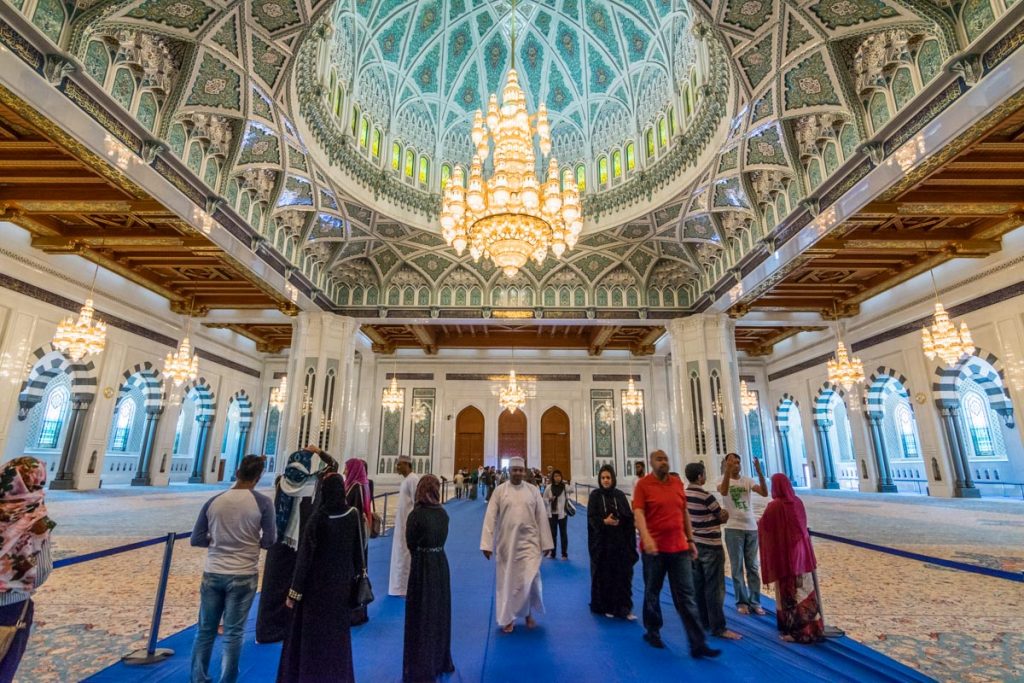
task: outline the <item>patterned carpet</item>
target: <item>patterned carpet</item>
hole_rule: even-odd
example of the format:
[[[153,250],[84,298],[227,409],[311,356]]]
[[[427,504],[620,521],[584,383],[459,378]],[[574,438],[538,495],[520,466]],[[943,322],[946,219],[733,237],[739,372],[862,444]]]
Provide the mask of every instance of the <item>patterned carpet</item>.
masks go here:
[[[871,647],[943,681],[1024,681],[1024,588],[1018,583],[960,572],[832,542],[816,541],[824,605],[828,621]],[[58,570],[38,594],[37,620],[19,682],[75,681],[118,660],[121,655],[144,645],[163,548],[153,547]],[[945,558],[1014,571],[1024,571],[1024,503],[999,500],[964,501],[831,492],[804,494],[811,526],[820,531]],[[112,488],[90,493],[52,492],[49,499],[51,515],[59,524],[54,535],[55,557],[66,557],[190,528],[202,503],[220,488],[178,486],[157,491]],[[195,622],[203,554],[185,542],[177,543],[160,634],[162,638]]]

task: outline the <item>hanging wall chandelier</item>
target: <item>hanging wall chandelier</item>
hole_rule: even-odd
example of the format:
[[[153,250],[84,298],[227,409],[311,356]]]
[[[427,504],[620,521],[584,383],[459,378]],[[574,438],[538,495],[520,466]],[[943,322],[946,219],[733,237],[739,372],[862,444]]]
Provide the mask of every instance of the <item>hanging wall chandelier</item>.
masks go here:
[[[856,384],[865,382],[865,378],[862,361],[857,357],[849,357],[846,347],[842,341],[838,341],[835,358],[828,360],[827,365],[828,381],[833,385],[837,386],[841,385],[847,392]]]
[[[636,389],[634,379],[630,376],[628,382],[627,388],[622,397],[622,407],[625,412],[631,415],[635,415],[642,411],[644,406],[643,396],[642,392]]]
[[[270,403],[270,406],[280,411],[284,410],[288,397],[288,391],[287,376],[282,376],[279,386],[271,388],[269,403]]]
[[[922,342],[923,350],[928,359],[932,360],[938,357],[948,366],[953,367],[962,357],[973,354],[975,349],[971,335],[966,323],[961,323],[959,330],[949,317],[943,306],[940,302],[936,302],[932,325],[922,328]]]
[[[96,319],[92,296],[94,291],[98,268],[97,264],[89,295],[81,309],[77,319],[71,316],[64,318],[59,324],[52,340],[53,347],[63,353],[75,363],[88,355],[101,353],[105,349],[106,333],[106,323]]]
[[[526,402],[526,393],[523,387],[518,384],[516,376],[515,370],[511,370],[509,376],[508,384],[499,390],[499,405],[510,413],[515,413],[515,411],[524,407]]]
[[[744,414],[747,415],[757,410],[758,406],[757,394],[749,389],[745,380],[741,380],[739,390],[741,407]]]
[[[489,259],[510,278],[532,258],[540,265],[550,249],[557,259],[575,244],[582,229],[579,192],[574,181],[561,186],[557,159],[549,156],[551,149],[550,127],[544,103],[540,104],[535,118],[528,115],[524,92],[519,86],[515,63],[515,1],[512,5],[512,66],[509,71],[500,107],[495,93],[490,96],[486,119],[480,109],[476,113],[471,134],[476,150],[471,162],[468,183],[461,168],[457,167],[444,191],[440,221],[443,239],[461,255],[467,247],[475,261],[483,256]],[[534,133],[542,156],[548,157],[547,178],[542,186],[537,174]],[[485,162],[491,151],[489,141],[493,141],[492,170],[488,178],[484,176]]]
[[[399,412],[404,406],[404,395],[397,382],[397,373],[392,373],[391,383],[384,390],[382,401],[382,406],[385,411],[390,412]]]
[[[185,335],[180,342],[176,351],[166,355],[163,371],[163,375],[172,382],[175,387],[179,387],[198,378],[199,360],[197,354],[193,353],[189,337],[191,322],[192,305],[190,303],[189,316],[186,325]]]

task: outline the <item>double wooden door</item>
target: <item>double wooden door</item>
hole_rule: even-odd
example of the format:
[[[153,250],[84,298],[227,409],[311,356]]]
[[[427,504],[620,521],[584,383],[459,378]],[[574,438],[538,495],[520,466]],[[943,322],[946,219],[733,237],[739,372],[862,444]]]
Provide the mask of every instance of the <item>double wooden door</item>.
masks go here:
[[[462,410],[456,419],[455,460],[455,472],[463,468],[468,472],[474,471],[484,463],[484,416],[477,408],[470,406]]]
[[[571,480],[570,431],[570,423],[568,415],[561,408],[551,407],[543,414],[541,420],[541,466],[542,472],[546,473],[548,465],[561,471],[564,480]]]

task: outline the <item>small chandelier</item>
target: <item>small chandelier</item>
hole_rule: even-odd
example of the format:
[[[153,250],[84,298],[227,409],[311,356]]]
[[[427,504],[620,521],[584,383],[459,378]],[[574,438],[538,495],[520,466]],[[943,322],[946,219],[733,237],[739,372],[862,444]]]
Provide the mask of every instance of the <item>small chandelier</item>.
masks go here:
[[[966,323],[961,323],[959,331],[940,302],[936,302],[932,326],[922,328],[922,344],[924,352],[928,359],[932,360],[937,356],[950,367],[954,366],[962,357],[973,354],[975,349],[971,335]]]
[[[597,408],[597,417],[599,421],[607,425],[611,425],[615,420],[615,413],[612,401],[613,400],[607,399]]]
[[[189,338],[186,334],[181,341],[176,351],[166,355],[163,371],[164,376],[171,380],[176,388],[186,383],[197,379],[199,362],[198,356],[192,352]]]
[[[422,401],[415,401],[410,414],[414,423],[419,423],[426,422],[429,417],[429,410],[426,402]]]
[[[284,409],[288,399],[288,391],[287,376],[282,376],[279,386],[271,388],[269,403],[270,403],[270,406],[280,411]]]
[[[476,113],[471,133],[476,150],[472,160],[467,184],[461,168],[457,167],[444,191],[440,221],[443,239],[461,255],[467,246],[474,261],[485,255],[510,278],[532,258],[540,265],[550,249],[557,259],[575,245],[583,226],[578,189],[574,182],[560,183],[557,158],[549,156],[551,149],[550,126],[545,105],[541,103],[534,118],[527,113],[525,94],[519,85],[515,64],[515,0],[512,1],[512,62],[499,106],[496,93],[490,96],[486,118],[479,109]],[[547,179],[542,185],[537,175],[534,133],[542,156],[548,157]],[[493,140],[492,172],[489,178],[484,177],[485,161],[490,153],[489,138]]]
[[[827,365],[828,381],[833,385],[840,385],[848,392],[855,384],[865,382],[865,376],[862,361],[857,357],[849,357],[846,347],[842,341],[838,341],[836,354],[835,358],[828,360]]]
[[[643,410],[644,404],[642,392],[636,389],[634,379],[630,375],[627,388],[622,397],[622,407],[624,411],[631,415],[635,415]]]
[[[758,399],[756,394],[749,389],[745,380],[741,380],[739,390],[741,407],[744,414],[748,415],[758,409]]]
[[[106,323],[100,320],[94,320],[93,300],[89,298],[85,302],[79,313],[77,320],[71,316],[64,318],[58,326],[52,341],[53,347],[62,352],[75,362],[79,361],[87,355],[100,353],[105,349],[106,331]]]
[[[517,383],[515,370],[511,370],[509,376],[509,380],[507,385],[499,390],[499,405],[513,414],[518,409],[522,409],[526,402],[526,393],[522,386]]]
[[[401,411],[404,406],[404,395],[397,382],[397,373],[393,372],[390,384],[384,390],[382,401],[382,406],[385,411],[393,413]]]

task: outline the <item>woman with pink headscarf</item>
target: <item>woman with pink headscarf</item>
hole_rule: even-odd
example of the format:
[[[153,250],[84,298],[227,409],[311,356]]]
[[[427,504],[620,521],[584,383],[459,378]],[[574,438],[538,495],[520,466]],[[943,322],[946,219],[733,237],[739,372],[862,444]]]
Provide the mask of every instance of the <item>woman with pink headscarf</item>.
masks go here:
[[[372,523],[372,501],[365,461],[355,458],[350,458],[344,464],[344,476],[347,504],[360,512],[364,531],[362,537],[364,545],[363,550],[365,562],[367,556],[368,540]],[[351,625],[356,626],[368,622],[367,606],[353,609],[351,615]]]
[[[48,516],[44,500],[45,494],[46,468],[43,463],[31,457],[23,456],[9,461],[0,468],[0,626],[15,626],[16,630],[7,650],[0,655],[0,681],[7,682],[12,681],[25,651],[34,615],[34,603],[31,598],[35,591],[47,578],[52,569],[50,550],[50,532],[56,525]]]
[[[786,474],[777,473],[771,477],[771,500],[758,523],[762,581],[766,584],[775,584],[777,621],[778,629],[783,639],[791,642],[808,643],[818,642],[823,639],[824,625],[812,575],[816,567],[816,561],[807,526],[807,519],[803,503],[796,495]]]

